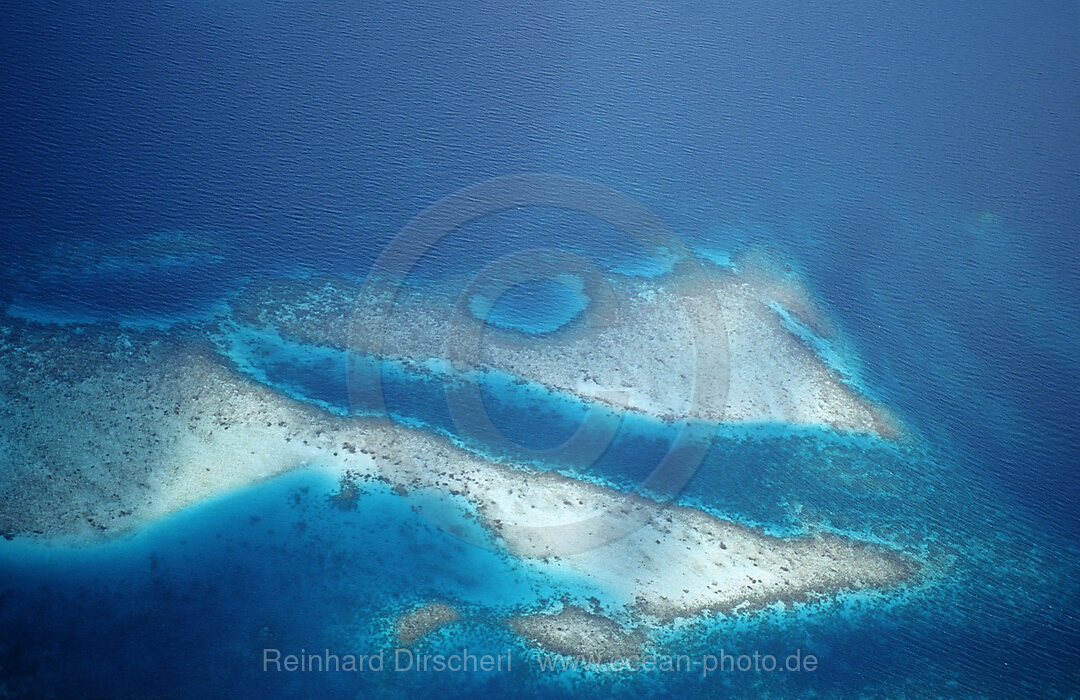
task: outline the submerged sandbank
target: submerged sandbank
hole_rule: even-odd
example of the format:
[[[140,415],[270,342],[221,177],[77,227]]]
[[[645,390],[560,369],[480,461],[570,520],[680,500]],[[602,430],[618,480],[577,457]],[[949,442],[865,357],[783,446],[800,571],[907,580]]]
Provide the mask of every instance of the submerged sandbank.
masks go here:
[[[423,366],[445,361],[457,371],[496,370],[584,399],[669,420],[694,419],[720,423],[784,423],[895,437],[900,433],[899,423],[888,411],[859,392],[787,326],[777,306],[828,342],[837,331],[795,274],[776,274],[756,256],[748,256],[738,270],[679,264],[664,277],[640,279],[615,276],[583,286],[588,304],[581,316],[555,333],[527,335],[482,322],[455,296],[463,282],[447,280],[444,287],[424,286],[424,290],[337,278],[282,280],[254,285],[231,301],[233,319],[250,327],[267,327],[306,343],[331,346]]]
[[[88,541],[118,536],[194,503],[304,465],[321,465],[337,474],[386,482],[402,494],[432,492],[464,505],[507,555],[559,580],[569,572],[603,594],[606,605],[641,623],[655,624],[709,612],[734,614],[776,602],[795,602],[847,590],[889,588],[912,577],[915,565],[890,549],[833,535],[780,539],[692,508],[658,503],[647,498],[567,476],[491,461],[461,448],[442,437],[379,420],[340,417],[283,396],[232,371],[197,332],[162,336],[102,326],[45,327],[9,318],[0,323],[3,435],[0,444],[0,531],[3,535]],[[522,623],[535,640],[538,623]]]

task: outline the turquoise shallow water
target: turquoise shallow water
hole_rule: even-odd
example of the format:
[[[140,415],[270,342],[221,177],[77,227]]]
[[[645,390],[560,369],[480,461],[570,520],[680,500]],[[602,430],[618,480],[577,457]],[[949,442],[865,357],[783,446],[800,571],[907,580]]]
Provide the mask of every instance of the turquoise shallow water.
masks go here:
[[[688,503],[781,534],[823,527],[900,546],[931,563],[925,585],[889,598],[846,597],[833,604],[671,630],[672,644],[691,653],[802,648],[822,660],[809,674],[656,674],[554,678],[527,661],[527,653],[484,609],[535,604],[559,589],[588,593],[585,582],[544,580],[519,563],[449,538],[398,496],[372,487],[356,511],[338,511],[323,496],[336,486],[317,470],[300,471],[191,509],[116,544],[79,550],[29,548],[17,540],[0,543],[0,695],[77,697],[542,696],[618,692],[628,696],[1018,697],[1075,695],[1080,687],[1079,474],[1075,467],[1080,380],[1078,132],[1080,12],[1075,4],[943,3],[869,8],[855,1],[808,7],[682,6],[629,2],[510,8],[485,1],[467,8],[395,2],[333,7],[272,1],[260,3],[84,6],[34,0],[9,7],[2,36],[4,138],[0,144],[0,297],[10,313],[48,321],[123,322],[169,334],[226,314],[228,298],[251,279],[328,274],[362,277],[399,230],[427,207],[464,187],[516,172],[560,173],[612,187],[653,211],[690,246],[722,265],[746,247],[770,247],[792,262],[840,328],[839,341],[826,348],[852,379],[902,416],[916,437],[899,445],[778,424],[723,429],[682,498]],[[266,676],[257,670],[262,646],[366,648],[381,641],[387,616],[434,594],[460,602],[473,616],[427,643],[435,648],[513,649],[519,663],[509,675]],[[469,222],[429,253],[412,275],[421,280],[463,279],[509,254],[540,247],[580,254],[601,270],[648,277],[667,272],[673,260],[580,211],[521,207]],[[341,355],[287,338],[240,334],[227,324],[215,338],[224,358],[257,382],[335,412],[366,409],[350,403]],[[573,399],[494,375],[481,378],[491,421],[531,455],[571,435],[587,407]],[[446,434],[472,450],[495,451],[450,419],[444,377],[368,359],[383,377],[393,420]],[[611,413],[618,437],[598,461],[546,465],[606,483],[633,486],[668,448],[674,429],[656,421]],[[492,321],[536,333],[581,321],[579,298],[540,284],[496,301]]]
[[[583,284],[580,279],[567,275],[564,279],[529,282],[517,285],[492,300],[481,294],[473,296],[469,301],[469,309],[474,316],[492,326],[534,335],[540,335],[555,332],[581,315],[590,302],[584,294]]]
[[[606,600],[605,592],[574,576],[552,578],[491,548],[476,547],[446,533],[454,528],[477,529],[455,504],[404,498],[376,485],[366,488],[354,511],[342,511],[328,497],[338,485],[322,471],[304,470],[204,503],[118,542],[87,548],[44,548],[17,540],[0,545],[5,572],[4,622],[23,640],[3,653],[13,681],[79,694],[171,693],[180,686],[186,694],[317,692],[331,696],[396,691],[425,695],[434,691],[431,673],[320,674],[283,679],[260,672],[260,649],[274,647],[363,653],[389,646],[388,627],[393,615],[429,599],[448,600],[465,611],[465,619],[425,641],[419,649],[434,652],[460,647],[511,655],[518,665],[511,673],[464,674],[439,694],[523,692],[577,694],[600,688],[621,693],[861,693],[881,690],[922,694],[1036,693],[1073,683],[1072,639],[1078,587],[1070,575],[1075,548],[1037,527],[1028,512],[1000,492],[994,478],[976,479],[950,456],[954,445],[937,446],[923,435],[898,443],[813,428],[766,424],[717,428],[713,446],[679,501],[783,536],[828,530],[894,546],[917,557],[926,566],[922,582],[900,594],[846,594],[832,602],[676,627],[661,634],[666,645],[695,659],[722,652],[786,655],[798,649],[823,660],[814,674],[585,673],[542,672],[534,652],[511,636],[501,620],[507,613],[563,601]],[[554,447],[573,434],[589,407],[576,399],[498,374],[460,376],[368,358],[366,376],[379,373],[390,420],[443,434],[472,450],[627,488],[640,482],[669,449],[681,428],[643,416],[606,411],[616,437],[599,460],[537,460],[536,451]],[[342,352],[224,322],[215,336],[221,358],[252,380],[336,414],[378,415],[380,406],[358,406],[349,391],[349,358]],[[479,381],[491,421],[520,451],[492,447],[452,419],[446,397],[469,381]],[[1018,659],[1045,669],[1038,679],[1002,672]],[[65,659],[58,677],[38,660],[57,653]]]

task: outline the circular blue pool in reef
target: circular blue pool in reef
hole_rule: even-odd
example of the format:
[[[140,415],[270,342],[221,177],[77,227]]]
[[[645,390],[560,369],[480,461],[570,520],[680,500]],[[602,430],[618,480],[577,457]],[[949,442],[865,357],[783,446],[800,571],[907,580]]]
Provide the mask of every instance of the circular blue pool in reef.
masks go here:
[[[475,295],[469,301],[469,310],[479,320],[493,326],[530,335],[541,335],[556,332],[584,314],[589,302],[585,295],[584,284],[578,277],[563,276],[556,279],[529,281],[514,285],[492,300],[479,294]]]

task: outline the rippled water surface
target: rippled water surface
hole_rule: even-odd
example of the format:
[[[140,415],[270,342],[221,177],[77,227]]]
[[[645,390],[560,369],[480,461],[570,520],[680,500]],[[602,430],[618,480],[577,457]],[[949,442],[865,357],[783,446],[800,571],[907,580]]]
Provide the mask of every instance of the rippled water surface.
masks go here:
[[[926,582],[898,596],[846,596],[827,605],[710,621],[669,631],[672,645],[688,654],[806,650],[821,660],[813,674],[667,673],[553,675],[540,670],[493,611],[540,604],[589,583],[543,577],[521,561],[450,537],[389,488],[373,486],[358,510],[344,511],[325,498],[339,486],[317,468],[303,469],[195,506],[128,537],[93,547],[39,547],[17,537],[0,543],[0,697],[328,697],[594,694],[900,696],[1071,696],[1080,691],[1078,415],[1080,384],[1080,207],[1078,8],[1073,5],[963,4],[871,9],[855,2],[812,8],[561,4],[548,6],[262,3],[82,6],[34,0],[9,7],[2,30],[4,140],[0,145],[0,293],[10,315],[58,325],[77,343],[78,323],[123,323],[150,333],[206,332],[219,359],[260,385],[337,414],[389,411],[390,420],[443,435],[492,458],[513,459],[559,445],[573,434],[589,407],[577,398],[495,373],[464,378],[379,357],[357,357],[382,376],[386,406],[366,406],[349,393],[346,353],[232,320],[228,303],[248,285],[278,279],[283,308],[298,300],[288,290],[322,274],[360,280],[407,222],[449,194],[502,175],[553,172],[608,186],[653,211],[700,258],[722,267],[745,249],[771,249],[788,263],[840,329],[831,350],[851,381],[901,416],[912,439],[893,442],[778,424],[721,427],[682,502],[783,535],[814,526],[900,546],[929,562]],[[505,256],[539,248],[573,253],[605,277],[661,278],[680,261],[675,250],[649,249],[610,223],[576,210],[520,206],[467,222],[424,254],[410,274],[419,288],[454,290]],[[432,596],[452,600],[473,615],[438,634],[429,649],[516,650],[510,673],[266,674],[260,668],[262,648],[366,650],[386,645],[388,619]],[[584,323],[590,300],[581,279],[570,274],[464,299],[465,309],[526,343]],[[612,409],[600,420],[615,436],[599,459],[538,465],[625,488],[639,484],[675,440],[680,426]],[[478,381],[491,422],[523,452],[500,452],[454,421],[447,400],[461,381]]]

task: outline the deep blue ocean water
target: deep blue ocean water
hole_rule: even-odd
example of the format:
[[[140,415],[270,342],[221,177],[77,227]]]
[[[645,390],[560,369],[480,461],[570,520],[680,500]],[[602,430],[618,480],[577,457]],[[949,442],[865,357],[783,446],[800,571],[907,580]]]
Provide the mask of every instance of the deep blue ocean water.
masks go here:
[[[917,429],[918,445],[900,448],[778,425],[721,434],[684,498],[725,515],[781,531],[809,513],[836,529],[889,537],[916,548],[934,537],[960,549],[960,563],[939,588],[900,604],[844,603],[851,609],[710,627],[681,643],[703,650],[812,648],[822,660],[820,672],[796,678],[656,676],[624,679],[623,693],[857,695],[1036,696],[1080,693],[1079,509],[1080,275],[1080,121],[1080,7],[1070,3],[922,3],[872,8],[854,2],[798,7],[562,3],[510,8],[499,5],[250,3],[96,4],[33,1],[6,7],[0,44],[2,296],[21,312],[51,318],[169,323],[212,316],[246,280],[300,273],[364,274],[395,233],[426,207],[458,190],[508,173],[555,173],[602,183],[649,207],[694,248],[718,254],[764,245],[783,251],[839,323],[859,381]],[[300,472],[186,512],[130,540],[96,550],[40,553],[10,542],[0,549],[0,696],[29,674],[59,696],[174,697],[424,694],[585,692],[520,667],[514,674],[456,679],[437,692],[430,676],[288,677],[260,674],[257,653],[270,640],[285,647],[369,646],[392,611],[436,594],[475,607],[544,599],[551,591],[507,561],[448,538],[387,493],[372,493],[364,511],[344,515],[326,506],[319,472]],[[614,228],[578,213],[523,208],[471,223],[431,253],[419,275],[466,275],[511,252],[540,246],[572,251],[624,272],[656,271],[658,263]],[[486,403],[495,425],[527,448],[543,450],[573,431],[581,405],[489,377]],[[341,357],[268,338],[270,354],[245,369],[262,382],[336,410],[350,410]],[[636,483],[673,435],[665,426],[614,417],[621,431],[609,454],[578,471],[617,483]],[[479,450],[448,416],[442,380],[389,370],[388,406],[397,420],[446,433]],[[502,320],[543,332],[575,314],[569,301],[536,313],[528,288],[503,297]],[[513,643],[497,626],[476,623],[448,630],[441,642],[499,649]]]

